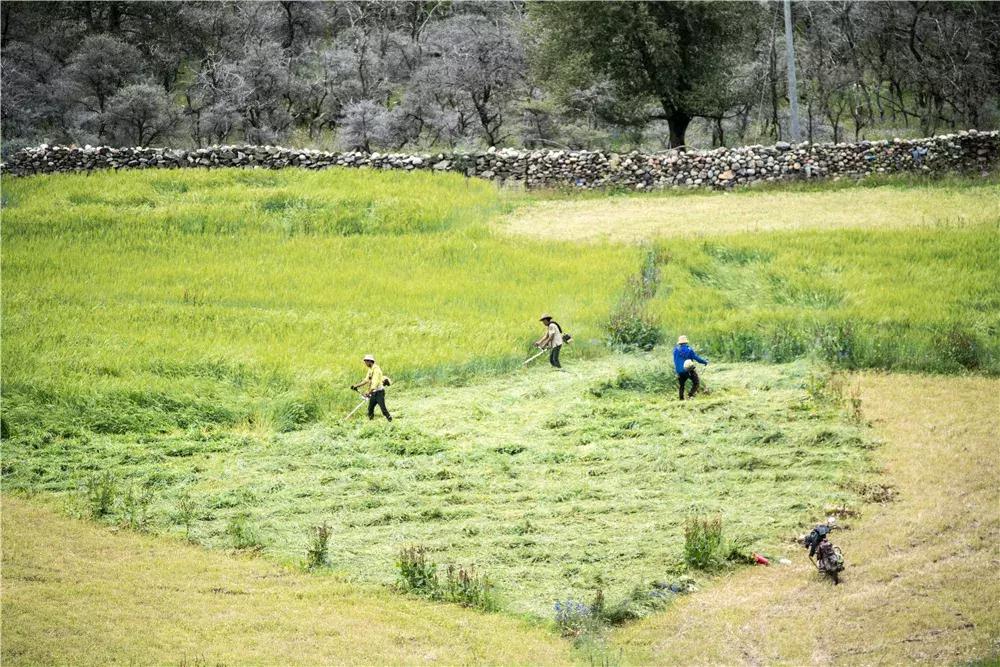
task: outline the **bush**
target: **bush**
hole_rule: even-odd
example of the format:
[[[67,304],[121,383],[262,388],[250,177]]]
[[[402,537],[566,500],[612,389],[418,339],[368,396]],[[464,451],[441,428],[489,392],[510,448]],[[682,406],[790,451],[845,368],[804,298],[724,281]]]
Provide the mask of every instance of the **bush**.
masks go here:
[[[402,549],[397,562],[400,588],[405,591],[417,594],[431,599],[457,603],[463,606],[472,607],[485,611],[497,611],[500,605],[492,584],[486,576],[478,574],[473,567],[449,564],[444,570],[444,582],[439,579],[438,566],[427,559],[426,548],[421,545]]]
[[[90,518],[95,519],[100,519],[109,515],[114,507],[115,500],[118,494],[118,487],[116,477],[110,472],[92,474],[85,483],[83,489],[83,494]]]
[[[234,548],[238,550],[261,550],[263,546],[258,534],[251,524],[249,514],[244,512],[236,515],[230,519],[225,532],[231,537]]]
[[[639,274],[628,281],[624,292],[612,312],[605,326],[610,346],[624,350],[640,349],[650,350],[661,341],[662,335],[657,320],[646,310],[646,303],[655,296],[660,282],[660,273],[659,266],[667,260],[656,248],[646,250]]]
[[[196,505],[189,491],[185,490],[179,498],[175,515],[175,519],[184,526],[185,532],[185,539],[191,541],[191,528],[196,517]]]
[[[474,567],[467,567],[456,565],[448,565],[445,569],[445,575],[442,596],[444,600],[486,611],[495,611],[499,609],[499,601],[496,596],[493,586],[487,577],[476,573]]]
[[[568,637],[578,637],[591,629],[595,624],[595,618],[590,607],[580,602],[570,599],[565,601],[557,601],[554,605],[555,617],[554,619],[562,635]]]
[[[329,565],[329,542],[332,531],[326,522],[321,525],[314,527],[312,541],[307,551],[307,567],[310,569],[318,569]]]
[[[401,550],[397,562],[400,586],[405,591],[428,595],[436,595],[438,587],[437,572],[437,565],[427,560],[426,548],[422,546],[412,546]]]
[[[121,525],[132,530],[145,530],[151,520],[149,507],[153,498],[152,490],[148,489],[137,490],[135,486],[129,486],[121,502],[122,510]]]
[[[605,326],[608,336],[608,342],[610,346],[627,351],[635,349],[650,350],[662,340],[662,333],[656,320],[648,313],[643,301],[633,294],[627,294],[621,299],[612,312]]]
[[[743,540],[726,541],[723,532],[723,522],[721,516],[713,517],[689,517],[685,524],[684,560],[689,567],[702,570],[714,570],[724,566],[729,562],[750,560],[745,554],[746,545]]]

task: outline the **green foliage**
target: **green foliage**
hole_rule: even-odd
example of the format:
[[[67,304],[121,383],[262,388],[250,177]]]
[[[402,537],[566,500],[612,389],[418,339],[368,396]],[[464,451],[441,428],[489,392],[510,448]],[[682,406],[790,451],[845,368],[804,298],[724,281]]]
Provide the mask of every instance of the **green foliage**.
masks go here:
[[[191,540],[191,529],[197,516],[197,505],[189,490],[183,490],[179,496],[177,502],[177,508],[175,514],[175,519],[184,526],[185,535],[185,539]]]
[[[618,303],[612,311],[606,325],[609,346],[625,351],[638,349],[643,350],[650,350],[662,340],[662,333],[658,323],[653,316],[649,313],[645,303],[630,295],[626,295]]]
[[[121,525],[132,530],[146,530],[149,526],[151,518],[150,506],[153,500],[153,491],[148,488],[137,489],[134,485],[129,485],[121,499],[121,512],[122,516]]]
[[[307,565],[308,569],[318,569],[329,565],[329,543],[332,531],[328,523],[324,522],[323,524],[313,527],[312,538],[307,551]]]
[[[684,556],[686,564],[690,567],[697,569],[708,570],[715,569],[722,564],[723,541],[722,520],[720,516],[707,518],[701,517],[689,517],[685,524],[684,539]]]
[[[116,476],[109,471],[91,474],[85,482],[81,490],[90,518],[95,519],[101,519],[109,515],[113,511],[118,492],[118,482]]]
[[[698,115],[713,115],[732,106],[735,97],[741,94],[739,86],[722,85],[752,43],[762,9],[748,3],[625,3],[609,2],[575,3],[544,2],[529,4],[529,12],[540,38],[532,59],[537,73],[558,92],[589,86],[594,80],[608,79],[622,100],[617,115],[620,122],[636,125],[650,120],[641,111],[652,101],[658,103],[670,125],[673,146],[682,144],[686,127],[691,118]]]
[[[486,611],[499,611],[500,603],[493,586],[488,577],[477,573],[474,567],[449,564],[443,570],[444,577],[441,587],[441,594],[443,600]]]
[[[733,561],[744,562],[748,561],[748,555],[744,552],[746,545],[744,541],[726,539],[723,532],[723,521],[721,516],[702,517],[693,515],[685,520],[684,533],[684,561],[691,568],[710,571],[718,569]]]
[[[476,572],[475,567],[450,564],[442,568],[427,558],[427,549],[423,546],[418,545],[404,548],[400,551],[396,562],[399,586],[401,590],[433,599],[454,603],[487,611],[497,611],[501,606],[493,586],[487,577]]]
[[[604,623],[612,625],[619,625],[644,618],[655,612],[663,609],[671,603],[676,596],[689,592],[693,588],[693,584],[688,578],[673,583],[657,582],[650,586],[637,586],[625,597],[613,604],[607,604],[599,611],[594,607],[594,612]]]
[[[655,296],[660,282],[660,272],[659,265],[664,262],[665,255],[654,249],[646,250],[639,274],[628,281],[624,292],[613,309],[605,326],[608,336],[608,342],[611,347],[625,351],[637,349],[649,351],[662,340],[662,333],[656,320],[648,311],[647,302]]]
[[[239,512],[231,517],[226,527],[225,531],[231,541],[231,545],[234,549],[258,551],[264,547],[258,532],[251,522],[251,515],[247,512]]]
[[[437,594],[438,586],[437,565],[427,559],[427,552],[426,547],[419,545],[403,548],[399,553],[396,564],[398,571],[400,588],[404,591],[425,595],[431,597]]]
[[[1000,374],[1000,277],[994,251],[998,223],[961,226],[917,227],[909,230],[811,231],[730,236],[704,245],[691,244],[661,268],[664,286],[651,303],[650,310],[677,333],[688,334],[702,353],[716,359],[780,362],[810,355],[843,369],[872,368],[943,373],[971,371]]]

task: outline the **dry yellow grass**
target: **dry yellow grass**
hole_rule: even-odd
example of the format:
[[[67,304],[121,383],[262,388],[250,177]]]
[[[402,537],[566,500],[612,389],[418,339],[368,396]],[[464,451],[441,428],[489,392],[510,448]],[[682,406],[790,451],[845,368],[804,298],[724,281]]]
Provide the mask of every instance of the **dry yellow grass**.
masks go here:
[[[348,584],[331,577],[292,572],[258,560],[238,559],[161,539],[107,529],[63,517],[23,500],[5,497],[3,511],[2,663],[6,665],[135,663],[142,664],[559,664],[569,662],[570,645],[547,631],[506,616],[480,614],[451,605],[425,603],[380,590]]]
[[[953,187],[946,184],[908,187],[889,186],[821,191],[746,191],[668,196],[649,195],[595,199],[566,199],[538,202],[517,210],[503,221],[501,227],[511,233],[549,239],[640,241],[660,237],[696,237],[752,231],[855,228],[890,229],[937,223],[969,224],[996,219],[1000,206],[1000,185]]]
[[[842,585],[835,587],[817,575],[801,550],[795,551],[793,567],[756,568],[723,578],[708,589],[683,600],[665,613],[620,631],[616,638],[632,661],[645,664],[904,664],[910,662],[952,664],[996,656],[1000,648],[1000,579],[997,574],[1000,533],[1000,399],[1000,383],[997,379],[866,375],[860,377],[864,413],[887,442],[878,452],[886,470],[885,482],[898,490],[897,502],[867,506],[850,530],[834,534],[834,541],[842,547],[848,564]]]

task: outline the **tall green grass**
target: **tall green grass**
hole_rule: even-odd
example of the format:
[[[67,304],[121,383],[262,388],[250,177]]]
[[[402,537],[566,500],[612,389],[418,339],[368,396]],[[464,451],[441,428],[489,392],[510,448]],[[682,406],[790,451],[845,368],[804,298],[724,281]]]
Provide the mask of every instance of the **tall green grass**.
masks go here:
[[[745,234],[701,240],[678,240],[662,243],[662,283],[652,307],[670,337],[686,333],[698,349],[725,359],[781,362],[812,355],[845,368],[873,368],[948,373],[971,371],[1000,374],[1000,210],[996,222],[965,226],[935,225],[902,230],[851,230]]]
[[[387,373],[397,380],[455,382],[516,366],[538,330],[538,312],[550,310],[577,333],[582,355],[597,350],[601,323],[638,255],[633,250],[607,245],[586,248],[496,237],[484,223],[506,204],[494,185],[453,175],[291,170],[279,172],[225,170],[57,175],[3,181],[3,394],[5,423],[14,434],[28,430],[146,433],[220,425],[283,430],[297,428],[347,406],[355,397],[347,388],[364,370],[360,356],[374,352]]]

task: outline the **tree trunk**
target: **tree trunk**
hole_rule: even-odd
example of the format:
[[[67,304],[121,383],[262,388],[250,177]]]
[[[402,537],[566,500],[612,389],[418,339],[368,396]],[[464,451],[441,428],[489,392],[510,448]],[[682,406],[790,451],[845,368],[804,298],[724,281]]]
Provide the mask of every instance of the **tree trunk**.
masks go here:
[[[670,136],[669,148],[679,148],[685,146],[685,134],[692,117],[684,112],[675,111],[669,114],[667,118]]]

